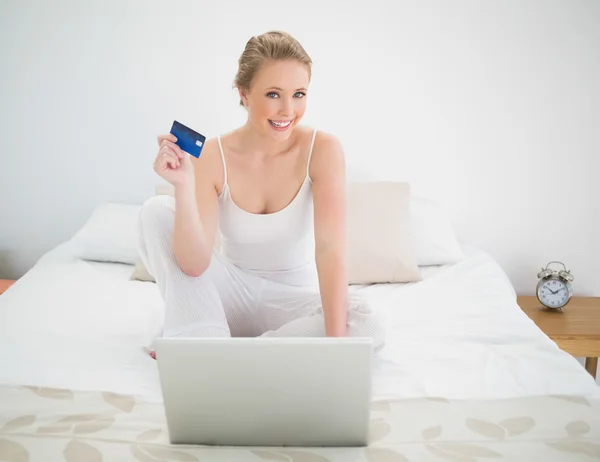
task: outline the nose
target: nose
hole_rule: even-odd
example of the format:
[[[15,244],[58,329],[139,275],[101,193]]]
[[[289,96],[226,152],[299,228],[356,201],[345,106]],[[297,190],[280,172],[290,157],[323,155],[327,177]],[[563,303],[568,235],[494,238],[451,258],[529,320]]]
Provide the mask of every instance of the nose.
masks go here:
[[[288,117],[293,113],[293,103],[291,99],[283,98],[281,98],[281,104],[279,112],[281,116]]]

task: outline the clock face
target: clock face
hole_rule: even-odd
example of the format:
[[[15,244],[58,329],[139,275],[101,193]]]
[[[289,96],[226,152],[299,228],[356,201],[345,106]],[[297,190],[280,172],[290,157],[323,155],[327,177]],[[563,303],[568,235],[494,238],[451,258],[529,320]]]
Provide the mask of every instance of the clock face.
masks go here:
[[[569,297],[569,291],[566,284],[562,281],[558,280],[548,280],[541,286],[538,292],[538,296],[542,303],[549,307],[555,307],[557,308],[563,306],[567,301]]]

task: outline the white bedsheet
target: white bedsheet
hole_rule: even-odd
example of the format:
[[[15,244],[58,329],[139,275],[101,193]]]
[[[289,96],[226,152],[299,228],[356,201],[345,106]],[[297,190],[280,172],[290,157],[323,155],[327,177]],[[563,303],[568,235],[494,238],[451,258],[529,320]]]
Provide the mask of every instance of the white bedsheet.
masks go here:
[[[563,352],[535,326],[516,304],[516,296],[504,272],[490,256],[480,250],[463,246],[468,258],[457,264],[422,269],[424,281],[417,283],[352,286],[351,290],[366,294],[388,328],[387,346],[375,360],[373,390],[375,398],[442,397],[464,399],[490,399],[542,395],[567,394],[600,397],[600,389],[576,359]],[[68,242],[48,252],[28,273],[0,297],[0,382],[132,394],[154,401],[161,401],[156,362],[148,356],[145,348],[160,331],[163,305],[155,284],[129,280],[133,267],[128,265],[85,262],[72,257]]]

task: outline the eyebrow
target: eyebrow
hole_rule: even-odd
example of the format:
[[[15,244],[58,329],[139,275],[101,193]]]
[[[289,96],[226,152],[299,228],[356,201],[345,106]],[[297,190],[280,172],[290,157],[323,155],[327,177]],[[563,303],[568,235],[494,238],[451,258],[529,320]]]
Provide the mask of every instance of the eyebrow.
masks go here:
[[[273,89],[281,91],[285,91],[284,90],[278,87],[271,87],[267,89]],[[299,88],[294,91],[307,91],[306,88],[302,87],[303,88]]]

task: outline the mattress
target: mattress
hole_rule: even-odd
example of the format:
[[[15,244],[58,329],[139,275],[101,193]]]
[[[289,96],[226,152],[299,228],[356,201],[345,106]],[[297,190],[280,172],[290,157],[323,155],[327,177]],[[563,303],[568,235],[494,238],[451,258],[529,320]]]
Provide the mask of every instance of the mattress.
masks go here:
[[[370,446],[361,449],[239,448],[173,447],[168,444],[156,362],[146,354],[149,346],[160,333],[164,307],[155,283],[131,281],[132,265],[83,261],[75,257],[68,241],[45,254],[33,268],[0,297],[0,456],[17,454],[24,460],[226,460],[337,461],[474,460],[478,457],[506,457],[510,460],[582,460],[600,454],[600,388],[577,360],[559,349],[519,308],[509,279],[494,259],[478,248],[463,246],[465,260],[455,264],[422,268],[423,281],[414,283],[356,285],[349,288],[366,296],[388,330],[386,346],[374,360]]]

